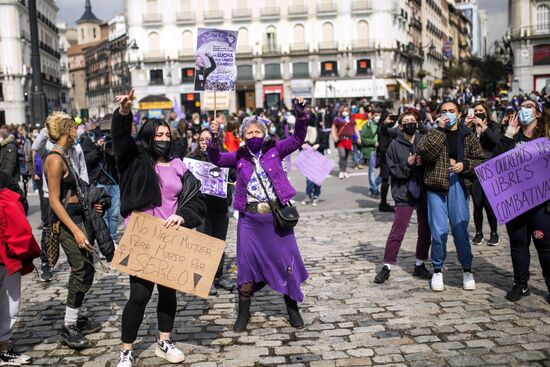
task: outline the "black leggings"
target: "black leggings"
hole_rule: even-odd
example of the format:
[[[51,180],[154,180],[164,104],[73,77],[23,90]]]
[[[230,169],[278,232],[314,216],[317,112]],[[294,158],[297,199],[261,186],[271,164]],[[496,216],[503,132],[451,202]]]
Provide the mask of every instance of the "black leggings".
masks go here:
[[[227,212],[215,212],[213,213],[208,213],[204,219],[202,223],[197,229],[200,232],[224,241],[226,240],[228,229],[229,220]],[[220,261],[215,277],[216,279],[220,279],[223,274],[223,267],[225,259],[225,252],[224,252]]]
[[[122,328],[121,339],[123,343],[131,344],[136,340],[139,328],[143,320],[145,309],[151,297],[155,284],[149,281],[134,276],[130,276],[130,296],[122,315]],[[172,332],[177,306],[176,290],[169,288],[157,284],[157,289],[159,293],[157,308],[158,328],[160,332]]]
[[[530,277],[530,253],[529,248],[532,239],[538,254],[539,260],[543,275],[546,285],[550,292],[550,213],[545,209],[545,205],[550,205],[547,203],[534,208],[509,221],[506,226],[510,241],[511,255],[514,273],[514,281],[518,284],[526,284]]]
[[[476,179],[473,184],[471,191],[473,201],[474,209],[473,214],[476,232],[483,232],[483,208],[485,210],[490,227],[491,233],[497,233],[497,220],[495,215],[485,194],[479,181]]]

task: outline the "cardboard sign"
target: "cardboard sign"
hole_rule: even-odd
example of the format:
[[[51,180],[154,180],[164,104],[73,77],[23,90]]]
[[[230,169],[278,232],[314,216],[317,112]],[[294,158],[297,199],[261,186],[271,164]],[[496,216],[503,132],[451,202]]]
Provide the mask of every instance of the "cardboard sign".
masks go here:
[[[312,148],[306,147],[306,149],[302,150],[296,159],[294,164],[301,172],[304,176],[317,185],[321,186],[325,180],[329,175],[335,164],[320,153]]]
[[[490,203],[499,223],[504,224],[523,213],[545,202],[550,199],[550,140],[543,138],[539,138],[508,151],[476,167],[475,172]]]
[[[177,229],[164,227],[163,220],[141,212],[133,212],[111,263],[112,268],[155,283],[203,298],[207,298],[224,250],[225,242],[201,233],[182,227]]]

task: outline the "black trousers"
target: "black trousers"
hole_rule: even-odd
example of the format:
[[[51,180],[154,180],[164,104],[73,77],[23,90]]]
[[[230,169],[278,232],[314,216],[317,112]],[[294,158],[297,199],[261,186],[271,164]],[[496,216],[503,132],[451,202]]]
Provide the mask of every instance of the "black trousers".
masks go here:
[[[47,252],[46,245],[47,232],[49,225],[49,213],[50,209],[49,202],[49,198],[44,197],[43,184],[43,180],[35,180],[38,187],[40,203],[41,219],[43,227],[41,237],[41,255],[40,257],[42,264],[48,264]]]
[[[131,344],[136,340],[139,328],[143,320],[145,309],[151,297],[155,284],[149,281],[134,276],[130,276],[130,296],[122,315],[122,325],[121,342]],[[172,332],[177,307],[176,290],[157,284],[157,289],[159,293],[157,309],[158,328],[160,332]]]
[[[530,277],[529,269],[530,265],[530,254],[529,249],[532,238],[537,251],[544,279],[547,286],[550,292],[550,213],[546,212],[545,206],[549,204],[542,204],[512,220],[506,224],[507,231],[510,239],[511,253],[514,275],[514,281],[519,284],[526,284]]]
[[[227,212],[215,212],[211,213],[208,213],[203,222],[197,229],[200,232],[224,241],[226,240],[228,229],[229,220]],[[225,257],[225,252],[224,252],[220,261],[215,277],[216,279],[220,279],[223,275],[223,268]]]
[[[495,215],[485,194],[479,181],[476,179],[473,184],[471,191],[473,202],[474,209],[473,214],[476,232],[483,232],[483,208],[485,210],[490,227],[491,233],[497,233],[497,220]]]

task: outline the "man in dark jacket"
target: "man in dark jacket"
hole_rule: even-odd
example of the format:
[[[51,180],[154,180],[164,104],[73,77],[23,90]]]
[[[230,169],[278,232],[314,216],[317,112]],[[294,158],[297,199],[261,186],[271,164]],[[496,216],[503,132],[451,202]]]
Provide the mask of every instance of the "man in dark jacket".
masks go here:
[[[380,190],[380,199],[379,210],[382,212],[393,212],[394,208],[387,203],[387,196],[389,189],[389,179],[390,175],[388,165],[386,159],[386,154],[389,146],[393,140],[397,135],[397,129],[390,129],[396,123],[389,114],[384,105],[381,106],[382,111],[381,112],[377,134],[378,138],[378,145],[376,148],[376,164],[380,169],[380,173],[379,177],[382,179]]]
[[[17,147],[15,143],[15,139],[14,135],[10,134],[3,128],[0,132],[0,169],[8,174],[17,182],[19,181],[19,166],[17,154]]]
[[[434,269],[431,285],[433,291],[444,291],[442,268],[446,257],[446,245],[448,233],[449,221],[458,256],[463,268],[463,290],[475,290],[475,281],[471,270],[473,257],[469,238],[468,227],[470,215],[468,201],[469,191],[473,184],[474,168],[484,160],[484,153],[475,135],[464,125],[458,123],[460,115],[460,105],[455,101],[449,101],[441,104],[438,109],[438,127],[429,130],[425,136],[418,144],[418,152],[422,158],[425,166],[424,177],[424,183],[427,189],[428,217],[432,238],[431,258]]]

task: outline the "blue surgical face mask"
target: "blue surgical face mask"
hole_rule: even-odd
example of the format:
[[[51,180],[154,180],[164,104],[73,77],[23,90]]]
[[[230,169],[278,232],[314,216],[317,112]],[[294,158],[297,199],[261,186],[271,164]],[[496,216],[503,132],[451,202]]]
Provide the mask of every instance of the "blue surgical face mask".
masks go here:
[[[210,125],[209,122],[203,122],[202,125],[203,128],[209,128]]]
[[[451,120],[446,124],[446,126],[447,128],[451,128],[453,126],[457,123],[457,119],[456,114],[448,112],[444,114]]]
[[[532,108],[522,107],[519,112],[518,115],[519,123],[525,126],[530,124],[534,119],[533,113],[533,109]]]

